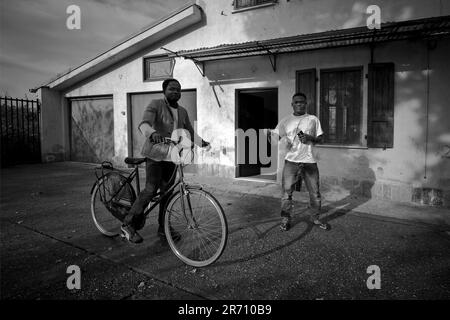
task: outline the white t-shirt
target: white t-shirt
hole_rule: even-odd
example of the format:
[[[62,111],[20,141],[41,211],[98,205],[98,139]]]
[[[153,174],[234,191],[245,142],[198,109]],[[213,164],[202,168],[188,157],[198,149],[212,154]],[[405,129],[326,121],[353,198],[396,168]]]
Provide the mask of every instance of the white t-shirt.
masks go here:
[[[305,144],[301,143],[297,134],[301,131],[314,137],[317,137],[323,134],[319,119],[313,115],[306,114],[298,116],[291,114],[281,120],[275,129],[274,132],[278,134],[281,138],[285,138],[288,150],[286,154],[285,159],[292,162],[301,163],[317,163],[316,158],[313,152],[313,143],[309,141]]]

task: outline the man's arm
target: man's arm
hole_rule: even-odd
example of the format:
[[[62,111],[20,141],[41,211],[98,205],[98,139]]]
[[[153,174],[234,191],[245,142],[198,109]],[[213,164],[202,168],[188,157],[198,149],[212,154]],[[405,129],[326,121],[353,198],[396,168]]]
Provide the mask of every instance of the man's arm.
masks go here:
[[[270,144],[272,141],[272,136],[278,140],[282,139],[285,135],[285,133],[280,123],[275,129],[266,129],[265,128],[268,141]]]
[[[152,128],[149,124],[150,123],[144,122],[143,124],[142,122],[138,128],[142,135],[144,135],[146,139],[150,138],[150,137],[156,130]]]
[[[138,128],[142,134],[147,138],[145,139],[150,139],[150,138],[157,143],[162,142],[163,139],[161,135],[154,129],[154,125],[157,112],[157,107],[156,102],[154,99],[147,107],[145,111],[144,112],[142,120],[138,127]]]

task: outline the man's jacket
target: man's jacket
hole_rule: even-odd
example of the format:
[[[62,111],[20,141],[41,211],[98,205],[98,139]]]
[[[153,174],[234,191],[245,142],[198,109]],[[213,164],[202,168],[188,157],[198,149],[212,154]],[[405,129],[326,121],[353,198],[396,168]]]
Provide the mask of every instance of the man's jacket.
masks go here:
[[[144,112],[142,121],[139,126],[143,123],[147,123],[155,130],[164,137],[170,138],[172,134],[174,123],[173,115],[168,106],[165,99],[157,99],[151,101]],[[181,106],[178,106],[178,120],[177,129],[185,129],[189,132],[191,141],[195,138],[193,137],[199,138],[195,134],[186,109]],[[146,139],[141,152],[142,156],[149,158],[153,158],[156,152],[161,152],[153,148],[154,144],[150,139]],[[201,140],[194,139],[196,143],[201,145]]]

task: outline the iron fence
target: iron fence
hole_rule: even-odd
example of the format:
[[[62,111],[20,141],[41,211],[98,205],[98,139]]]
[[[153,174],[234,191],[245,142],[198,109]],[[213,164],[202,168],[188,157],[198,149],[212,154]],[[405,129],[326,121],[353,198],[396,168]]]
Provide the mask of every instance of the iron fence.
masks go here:
[[[30,100],[7,97],[0,97],[1,141],[1,167],[9,165],[27,163],[35,163],[41,161],[40,128],[40,103],[38,99],[34,100]]]

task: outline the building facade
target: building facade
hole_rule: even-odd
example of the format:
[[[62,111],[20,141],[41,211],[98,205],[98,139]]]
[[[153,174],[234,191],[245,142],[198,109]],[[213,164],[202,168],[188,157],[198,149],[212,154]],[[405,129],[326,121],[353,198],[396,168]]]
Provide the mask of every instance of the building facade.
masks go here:
[[[162,97],[161,80],[172,76],[180,81],[182,88],[181,105],[186,107],[199,135],[212,144],[213,152],[197,151],[197,163],[190,168],[198,174],[280,181],[285,147],[282,142],[272,151],[269,164],[260,157],[250,163],[250,149],[257,143],[256,153],[266,154],[270,148],[259,134],[250,143],[237,133],[274,127],[285,116],[292,112],[291,97],[297,91],[306,92],[309,103],[309,112],[318,116],[325,132],[323,144],[317,147],[322,184],[342,186],[353,193],[390,200],[450,206],[450,108],[446,105],[450,100],[450,36],[450,6],[431,0],[423,9],[413,1],[378,1],[383,24],[377,29],[367,27],[367,4],[350,1],[232,1],[200,1],[185,6],[82,65],[67,72],[37,88],[42,102],[42,158],[44,162],[65,161],[100,162],[107,159],[121,166],[125,157],[139,155],[143,139],[136,128],[144,109],[151,99]]]

